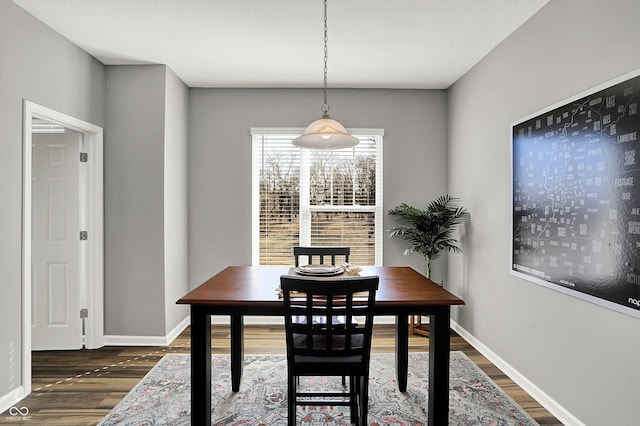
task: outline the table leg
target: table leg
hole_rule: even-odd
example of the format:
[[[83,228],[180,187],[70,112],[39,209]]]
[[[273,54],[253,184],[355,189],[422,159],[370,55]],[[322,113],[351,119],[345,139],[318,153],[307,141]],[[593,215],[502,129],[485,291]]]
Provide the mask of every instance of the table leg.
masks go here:
[[[430,316],[429,366],[429,372],[428,425],[432,426],[448,424],[449,396],[450,345],[450,306],[435,307],[435,313]]]
[[[231,342],[231,367],[232,389],[233,392],[238,392],[240,385],[242,373],[244,356],[243,349],[243,316],[238,314],[233,314],[230,319],[231,323],[231,334],[230,338]]]
[[[396,316],[396,370],[399,392],[406,392],[407,386],[408,362],[408,314],[400,314]]]
[[[191,310],[191,418],[191,424],[211,426],[211,317],[205,310],[200,307],[192,305]]]

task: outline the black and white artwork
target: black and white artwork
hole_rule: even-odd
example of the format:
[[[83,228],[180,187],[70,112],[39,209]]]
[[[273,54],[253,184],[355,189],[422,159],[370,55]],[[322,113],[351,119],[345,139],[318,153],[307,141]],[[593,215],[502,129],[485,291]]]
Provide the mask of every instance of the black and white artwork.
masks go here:
[[[640,318],[640,116],[638,109],[640,94],[640,73],[636,72],[583,94],[512,124],[512,236],[511,271],[515,275],[624,313]]]

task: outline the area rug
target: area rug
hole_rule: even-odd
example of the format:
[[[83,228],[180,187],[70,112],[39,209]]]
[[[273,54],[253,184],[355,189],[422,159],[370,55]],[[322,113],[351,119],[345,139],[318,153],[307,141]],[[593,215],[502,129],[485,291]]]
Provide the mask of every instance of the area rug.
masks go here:
[[[246,355],[240,391],[236,393],[231,392],[230,360],[228,355],[212,355],[212,424],[218,426],[261,425],[287,425],[287,410],[286,359],[284,355]],[[98,426],[123,425],[190,425],[190,356],[183,354],[167,354],[117,406],[100,422]],[[490,425],[494,426],[521,425],[538,425],[483,372],[461,352],[451,352],[449,425]],[[398,392],[393,354],[372,354],[370,370],[369,425],[427,425],[428,353],[410,353],[407,393]],[[320,425],[349,425],[349,408],[337,406],[297,407],[297,424],[305,426]],[[301,387],[341,387],[341,379],[318,378],[302,378]]]

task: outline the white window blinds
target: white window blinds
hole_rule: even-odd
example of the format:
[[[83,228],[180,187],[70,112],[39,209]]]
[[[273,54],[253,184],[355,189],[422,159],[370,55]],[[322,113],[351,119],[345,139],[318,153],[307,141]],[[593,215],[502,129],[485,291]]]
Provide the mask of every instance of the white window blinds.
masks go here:
[[[302,129],[252,129],[253,147],[253,224],[252,228],[253,250],[253,265],[284,265],[293,264],[293,247],[297,245],[306,246],[351,246],[351,263],[358,265],[382,265],[382,130],[370,129],[350,132],[361,140],[356,147],[330,151],[305,150],[293,146],[291,141],[301,133]]]

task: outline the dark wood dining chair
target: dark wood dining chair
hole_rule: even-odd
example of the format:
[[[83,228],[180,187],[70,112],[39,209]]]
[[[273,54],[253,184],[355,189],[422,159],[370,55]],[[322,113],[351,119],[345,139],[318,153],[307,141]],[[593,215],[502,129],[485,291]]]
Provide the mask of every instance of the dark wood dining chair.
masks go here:
[[[302,256],[308,256],[308,264],[313,264],[313,258],[317,259],[319,264],[325,264],[327,259],[324,258],[330,258],[330,265],[336,265],[336,256],[340,256],[344,258],[344,262],[349,262],[350,251],[350,247],[315,246],[311,247],[294,247],[294,257],[295,267],[300,266],[299,257]]]
[[[296,425],[296,406],[318,406],[329,405],[350,406],[351,424],[362,425],[367,424],[369,370],[375,297],[379,281],[377,277],[320,278],[289,276],[281,276],[281,285],[284,300],[288,382],[288,425]],[[311,392],[300,392],[297,379],[302,376],[349,376],[349,386],[343,386],[342,391],[334,390]],[[337,317],[343,317],[347,320],[339,325],[333,325],[333,319]],[[365,320],[355,322],[351,320],[356,316]]]

